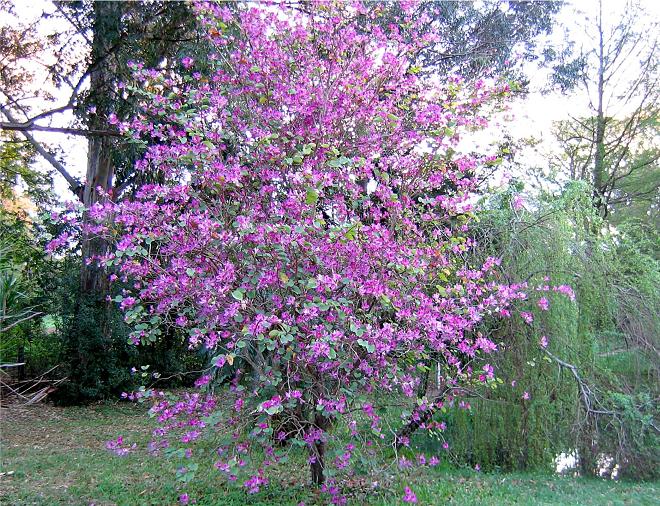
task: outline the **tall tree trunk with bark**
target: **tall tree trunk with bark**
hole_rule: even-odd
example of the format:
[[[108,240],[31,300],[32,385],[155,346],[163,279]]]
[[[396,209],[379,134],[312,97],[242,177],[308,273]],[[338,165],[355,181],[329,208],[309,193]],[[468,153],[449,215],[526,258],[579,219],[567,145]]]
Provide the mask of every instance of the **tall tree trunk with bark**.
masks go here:
[[[96,377],[102,384],[108,380],[107,371],[100,372],[99,362],[110,356],[112,341],[112,308],[108,299],[110,289],[107,275],[94,259],[107,253],[109,244],[102,239],[84,232],[81,241],[82,262],[79,281],[80,289],[73,310],[73,320],[67,336],[67,352],[70,369],[71,393],[65,394],[66,402],[85,402],[99,396],[107,395],[106,385],[89,390],[89,383]],[[114,1],[94,2],[92,18],[93,33],[89,95],[90,101],[96,108],[95,114],[90,114],[88,129],[105,130],[112,106],[117,72],[116,57],[112,49],[120,38],[123,6],[122,2]],[[104,201],[106,193],[112,189],[114,170],[112,151],[114,147],[111,136],[89,136],[86,177],[83,185],[79,188],[78,195],[85,209],[84,224],[89,223],[88,210],[95,204]]]
[[[129,98],[124,101],[118,83],[131,78],[127,59],[141,60],[147,67],[157,67],[164,59],[175,61],[182,47],[202,43],[193,11],[187,3],[158,0],[142,4],[116,0],[92,2],[55,2],[56,13],[39,19],[57,19],[62,29],[54,40],[41,40],[35,23],[31,26],[9,27],[2,23],[1,43],[7,46],[9,62],[4,68],[0,81],[0,131],[19,131],[36,151],[63,177],[86,211],[106,198],[106,191],[115,199],[122,199],[135,182],[132,165],[140,150],[121,150],[121,134],[107,121],[113,112],[129,117],[137,105]],[[69,382],[62,385],[60,402],[75,403],[107,396],[124,389],[128,370],[135,354],[121,334],[118,313],[107,300],[110,288],[106,273],[93,260],[108,253],[108,243],[84,232],[80,242],[82,266],[68,277],[60,311],[67,330],[62,358],[70,365]],[[21,84],[24,77],[32,78],[21,70],[25,62],[51,49],[58,64],[48,69],[52,82],[69,85],[71,93],[66,102],[34,114],[20,106],[24,101],[43,94]],[[87,136],[88,154],[85,181],[80,181],[54,151],[32,134],[42,132]],[[82,124],[77,127],[41,124],[65,111],[74,111]],[[79,44],[84,45],[86,51],[68,51]],[[44,104],[49,102],[48,94],[43,90]],[[89,223],[89,215],[83,215],[83,223]]]
[[[605,163],[605,131],[606,123],[604,115],[604,105],[605,59],[603,33],[602,2],[599,2],[598,33],[598,60],[599,66],[598,71],[596,125],[594,142],[595,146],[594,164],[593,169],[594,203],[596,207],[604,217],[607,213],[607,205],[605,195],[605,182],[607,177]]]
[[[90,96],[96,104],[96,113],[91,115],[88,126],[90,130],[97,129],[102,130],[106,128],[108,117],[111,113],[109,96],[114,95],[113,90],[117,67],[115,56],[112,52],[112,47],[117,41],[121,32],[122,2],[114,1],[105,1],[93,3],[93,31],[92,60],[94,67],[90,74]],[[103,194],[112,188],[114,169],[112,158],[113,140],[110,136],[90,136],[88,143],[87,172],[82,193],[82,202],[86,210],[104,199]],[[104,254],[107,250],[107,244],[102,240],[85,236],[82,243],[82,253],[83,265],[81,275],[81,290],[84,294],[101,297],[104,301],[108,291],[107,277],[93,262],[89,262],[93,257]]]

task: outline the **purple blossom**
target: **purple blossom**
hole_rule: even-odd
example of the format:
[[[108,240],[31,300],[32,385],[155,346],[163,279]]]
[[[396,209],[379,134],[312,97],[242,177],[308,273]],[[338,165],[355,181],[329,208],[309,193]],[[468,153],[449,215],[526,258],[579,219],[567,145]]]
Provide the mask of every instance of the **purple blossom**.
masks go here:
[[[526,323],[531,324],[532,324],[534,320],[534,316],[531,313],[522,311],[521,313],[520,311],[520,315]]]
[[[130,297],[127,297],[123,298],[120,304],[120,309],[125,310],[134,306],[136,302],[136,298],[128,296]]]
[[[124,446],[123,436],[119,436],[116,440],[113,440],[106,442],[106,448],[114,453],[119,456],[125,456],[137,448],[137,445],[134,443],[128,447]]]
[[[404,493],[403,502],[410,503],[416,503],[418,502],[417,498],[415,494],[410,488],[406,486],[404,490]]]
[[[518,211],[524,207],[524,200],[521,195],[516,195],[513,200],[513,204],[512,205],[514,210]]]

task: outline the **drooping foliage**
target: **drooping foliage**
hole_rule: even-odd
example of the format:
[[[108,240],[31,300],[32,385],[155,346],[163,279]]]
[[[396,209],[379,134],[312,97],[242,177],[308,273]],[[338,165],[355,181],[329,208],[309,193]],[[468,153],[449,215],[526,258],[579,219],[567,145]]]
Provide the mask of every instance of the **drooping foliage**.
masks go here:
[[[491,257],[475,267],[466,262],[466,252],[474,245],[467,235],[476,170],[493,159],[455,153],[460,136],[486,124],[485,115],[509,93],[507,83],[479,81],[468,87],[460,77],[428,78],[411,64],[413,55],[436,39],[424,16],[415,20],[405,8],[398,23],[384,27],[376,21],[385,9],[377,5],[318,3],[310,13],[279,6],[247,6],[236,13],[219,4],[198,5],[199,17],[215,49],[201,62],[185,56],[180,77],[167,69],[148,69],[135,61],[136,92],[144,97],[142,113],[124,121],[111,117],[121,131],[148,150],[137,169],[160,173],[163,183],[141,186],[134,201],[97,203],[89,212],[95,223],[84,230],[116,244],[114,252],[100,259],[128,286],[117,300],[133,328],[134,343],[158,342],[165,327],[187,332],[189,345],[215,354],[208,372],[196,382],[202,390],[177,399],[152,390],[137,395],[154,397],[153,411],[161,424],[151,448],[190,457],[193,450],[180,448],[208,434],[219,434],[216,467],[232,480],[252,469],[243,485],[252,492],[267,482],[267,467],[283,462],[291,445],[307,447],[313,483],[324,483],[327,467],[349,470],[356,455],[369,459],[382,443],[406,446],[411,429],[434,427],[430,416],[469,387],[495,382],[493,368],[482,360],[498,346],[481,330],[488,319],[509,316],[511,302],[526,298],[525,284],[511,284],[493,276],[499,262]],[[388,396],[414,399],[424,370],[433,362],[439,362],[437,393],[408,403],[407,429],[394,438],[375,408]],[[340,421],[353,440],[328,463],[325,451]],[[229,390],[219,397],[212,393],[214,375],[229,378]],[[192,464],[182,468],[183,479],[190,479]],[[63,235],[51,247],[66,243]]]
[[[492,360],[500,377],[514,388],[489,391],[484,399],[474,399],[472,412],[454,412],[447,421],[447,434],[456,460],[489,469],[555,469],[557,456],[562,453],[578,455],[581,473],[596,475],[606,474],[638,478],[652,478],[654,466],[648,466],[658,445],[658,433],[653,424],[658,412],[650,400],[657,397],[658,360],[658,265],[653,256],[654,249],[643,230],[630,225],[596,235],[592,233],[593,228],[607,230],[591,204],[589,185],[571,182],[560,195],[522,196],[519,183],[507,191],[490,196],[479,223],[473,230],[480,246],[472,252],[483,257],[498,251],[502,258],[501,270],[507,277],[529,279],[530,286],[543,286],[546,274],[556,282],[568,283],[575,289],[575,304],[559,299],[553,303],[553,312],[531,305],[529,311],[534,314],[533,326],[521,325],[514,319],[500,323],[493,331],[503,344]]]

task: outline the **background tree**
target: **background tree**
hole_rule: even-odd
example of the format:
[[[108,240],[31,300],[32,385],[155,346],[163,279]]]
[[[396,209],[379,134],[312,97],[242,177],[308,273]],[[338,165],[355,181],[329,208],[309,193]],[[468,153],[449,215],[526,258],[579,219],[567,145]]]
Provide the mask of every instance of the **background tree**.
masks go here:
[[[658,315],[657,213],[659,180],[657,136],[657,60],[654,37],[657,31],[635,4],[631,4],[623,17],[609,21],[605,6],[599,6],[585,24],[594,42],[555,70],[554,80],[565,92],[580,90],[589,112],[558,123],[555,132],[560,145],[549,148],[545,159],[520,158],[523,145],[537,147],[540,139],[511,140],[506,147],[510,154],[503,165],[519,177],[505,193],[487,193],[487,208],[475,230],[482,256],[502,256],[502,269],[510,279],[536,271],[530,282],[542,285],[544,274],[574,287],[577,302],[550,314],[533,307],[535,331],[511,319],[493,331],[507,334],[508,352],[494,357],[501,375],[529,389],[530,398],[524,400],[516,389],[498,390],[472,402],[479,417],[457,411],[447,422],[447,436],[453,440],[457,461],[491,467],[554,469],[556,455],[563,452],[579,456],[580,472],[586,475],[615,474],[638,478],[649,478],[647,462],[657,458],[652,454],[658,443],[657,409],[651,400],[657,398],[659,320]],[[547,336],[546,350],[540,349],[538,334]],[[583,180],[588,186],[575,184],[575,180]]]
[[[180,2],[160,2],[138,3],[109,1],[105,2],[56,2],[33,23],[26,25],[8,16],[9,25],[2,27],[2,43],[5,49],[0,90],[3,98],[2,113],[7,120],[0,124],[1,129],[19,132],[39,155],[43,156],[65,180],[84,208],[88,208],[109,192],[117,199],[129,193],[136,183],[134,165],[140,151],[121,142],[119,133],[113,126],[114,118],[129,114],[134,104],[122,84],[130,77],[129,60],[140,60],[152,66],[171,65],[182,47],[197,40],[188,4]],[[107,247],[103,240],[82,237],[80,245],[79,282],[78,296],[72,309],[74,317],[69,320],[76,326],[66,331],[70,375],[71,399],[79,398],[75,390],[89,382],[95,383],[89,361],[93,358],[100,366],[107,361],[104,354],[114,348],[117,340],[124,342],[126,338],[112,333],[116,317],[107,302],[108,288],[107,278],[90,259],[96,255],[103,254]],[[88,138],[86,176],[81,181],[71,170],[64,154],[39,141],[39,132],[80,136]],[[95,394],[88,388],[85,398],[109,394],[103,387]],[[14,12],[11,3],[4,1],[3,6],[8,14]],[[40,64],[45,65],[45,72],[34,68]],[[85,319],[75,317],[80,312],[87,314]],[[39,80],[44,78],[48,86],[41,86]],[[98,345],[86,346],[93,341]]]
[[[650,400],[658,396],[660,320],[657,316],[659,306],[657,250],[638,226],[620,225],[615,234],[603,233],[594,239],[592,229],[602,229],[603,221],[593,206],[591,188],[586,182],[571,182],[560,190],[538,194],[528,191],[521,193],[524,184],[514,181],[508,189],[485,195],[484,209],[474,230],[478,247],[472,252],[482,259],[497,253],[505,279],[526,278],[537,291],[547,284],[546,277],[574,288],[575,300],[555,300],[552,312],[530,303],[526,310],[535,317],[530,325],[513,319],[500,322],[490,330],[499,337],[500,352],[492,358],[501,378],[514,387],[485,392],[483,398],[472,399],[474,414],[456,410],[447,419],[447,433],[457,462],[494,469],[555,471],[557,454],[578,455],[582,473],[589,475],[611,474],[636,478],[649,478],[654,474],[646,463],[657,458],[652,454],[658,443],[657,408]]]
[[[422,19],[427,27],[436,30],[435,41],[419,51],[416,60],[425,73],[435,73],[439,75],[458,74],[469,80],[482,79],[487,76],[500,75],[504,72],[512,73],[522,82],[525,76],[516,62],[537,61],[541,58],[551,60],[560,55],[542,50],[542,36],[547,35],[553,30],[553,19],[562,7],[559,2],[524,2],[504,0],[489,0],[482,2],[441,1],[420,1],[416,7],[415,15]],[[394,17],[401,11],[402,3],[390,1],[387,5]]]
[[[3,135],[3,141],[0,147],[0,318],[0,354],[2,362],[27,362],[27,372],[32,373],[43,367],[55,365],[59,348],[53,336],[48,336],[42,318],[50,309],[47,293],[56,280],[56,262],[49,261],[44,249],[45,236],[40,216],[43,211],[53,200],[50,177],[29,167],[35,153],[27,142],[18,140],[15,135]],[[47,350],[47,343],[51,345],[51,350]]]
[[[626,209],[640,208],[641,212],[657,214],[660,183],[658,160],[660,153],[655,142],[658,130],[658,80],[657,23],[648,21],[638,2],[627,2],[621,18],[613,19],[603,10],[603,2],[599,1],[595,12],[586,17],[585,30],[591,37],[592,44],[583,48],[576,58],[555,68],[554,80],[564,88],[579,88],[587,97],[591,115],[572,118],[559,124],[556,134],[564,152],[559,161],[571,178],[579,178],[590,182],[594,189],[594,204],[602,216],[606,217],[613,213],[625,214]]]

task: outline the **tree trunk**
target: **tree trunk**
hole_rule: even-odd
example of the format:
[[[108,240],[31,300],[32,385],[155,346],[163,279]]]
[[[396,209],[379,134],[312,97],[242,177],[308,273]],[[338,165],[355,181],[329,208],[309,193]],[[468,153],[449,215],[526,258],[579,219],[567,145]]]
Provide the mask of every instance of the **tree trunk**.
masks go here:
[[[112,182],[113,168],[110,153],[111,147],[107,138],[97,138],[90,138],[89,145],[87,176],[82,201],[86,210],[103,199],[98,190],[108,191]],[[81,290],[83,294],[92,295],[96,298],[104,299],[109,289],[107,277],[102,270],[93,259],[107,253],[108,243],[101,238],[90,237],[86,232],[83,236],[81,245],[83,262],[81,274]],[[88,218],[86,214],[84,223],[88,223]]]
[[[323,485],[325,481],[325,476],[324,472],[325,466],[325,442],[321,441],[317,441],[310,449],[310,466],[312,485],[319,487]],[[317,413],[314,418],[314,427],[326,431],[330,425],[330,420],[322,415]]]
[[[312,484],[318,487],[322,486],[325,480],[324,471],[324,464],[325,442],[318,442],[314,445],[311,456],[312,458],[310,465]]]
[[[436,405],[444,400],[449,389],[447,386],[443,386],[440,391],[433,400],[433,407],[430,408],[420,413],[418,419],[412,419],[396,433],[394,444],[396,448],[400,448],[405,440],[410,438],[421,426],[423,424],[431,420],[437,409]]]
[[[607,215],[607,209],[605,181],[606,180],[605,165],[605,130],[604,103],[605,61],[606,56],[604,52],[604,39],[602,21],[602,2],[599,2],[599,9],[598,27],[599,37],[598,58],[599,62],[597,94],[597,110],[595,136],[594,141],[595,145],[594,168],[593,166],[594,204],[603,217]]]
[[[96,107],[96,113],[91,115],[88,125],[90,129],[106,129],[108,117],[112,111],[111,107],[117,70],[116,59],[112,49],[121,34],[122,2],[111,1],[93,3],[93,30],[92,61],[93,69],[90,74],[90,98]],[[113,186],[114,168],[112,160],[112,139],[104,136],[93,136],[89,138],[86,177],[82,191],[81,200],[86,210],[104,199],[102,195]],[[108,282],[104,272],[91,259],[107,252],[107,243],[101,239],[89,237],[85,234],[82,239],[82,255],[81,290],[83,294],[90,295],[103,302],[108,292]]]
[[[112,332],[111,319],[111,303],[107,300],[110,290],[108,277],[95,259],[106,254],[109,246],[106,241],[84,231],[81,238],[81,270],[79,276],[79,292],[73,311],[73,324],[68,333],[68,351],[70,370],[70,380],[76,391],[83,392],[88,385],[90,374],[99,374],[92,371],[111,347]],[[113,49],[120,37],[123,7],[120,1],[98,1],[93,3],[92,26],[93,38],[91,52],[89,102],[96,107],[96,112],[88,118],[88,129],[106,130],[108,117],[112,110],[116,84],[117,62]],[[92,206],[104,200],[104,194],[112,188],[114,172],[112,157],[113,140],[106,136],[89,136],[86,178],[78,195],[84,207],[83,226],[90,223],[88,211]],[[77,394],[70,396],[77,403],[83,396]],[[104,394],[96,393],[92,397]],[[99,342],[98,333],[102,336]]]

